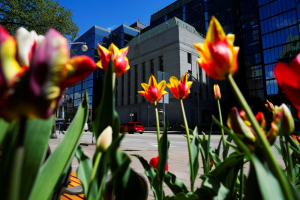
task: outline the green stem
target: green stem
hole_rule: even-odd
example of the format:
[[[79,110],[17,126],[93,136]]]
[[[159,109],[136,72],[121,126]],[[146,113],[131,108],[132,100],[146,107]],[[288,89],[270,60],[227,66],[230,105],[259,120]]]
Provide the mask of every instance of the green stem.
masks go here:
[[[289,144],[288,139],[289,136],[285,136],[285,141],[287,149],[288,163],[287,168],[289,181],[290,180],[293,184],[294,180],[293,165],[291,157]]]
[[[97,174],[97,172],[99,165],[101,159],[102,153],[96,150],[96,155],[97,153],[96,158],[94,164],[93,169],[90,180],[88,190],[87,197],[89,197],[90,191],[92,186],[92,182],[93,182]]]
[[[240,189],[239,187],[240,191],[239,189],[240,196],[240,200],[244,199],[243,198],[243,193],[244,179],[244,171],[243,173],[244,169],[244,162],[241,163],[240,176]]]
[[[223,125],[222,116],[220,104],[219,100],[217,100],[219,113],[220,122],[223,127]],[[223,149],[225,149],[225,145],[226,145],[225,141],[224,132],[223,128],[221,126],[221,130],[223,145]]]
[[[159,146],[160,133],[159,124],[158,110],[157,107],[157,101],[154,102],[155,108],[156,121],[157,131],[157,142]]]
[[[194,172],[192,162],[192,155],[190,142],[189,131],[188,123],[187,122],[184,108],[183,101],[184,100],[180,99],[181,107],[184,121],[185,125],[186,132],[187,136],[188,149],[189,153],[190,171],[191,174],[190,175],[191,181],[190,179],[191,183],[191,190],[193,193],[194,189],[194,184],[192,180],[194,177]]]
[[[256,134],[257,134],[258,140],[262,146],[263,150],[262,151],[270,166],[273,170],[273,172],[275,176],[278,180],[284,193],[285,199],[290,200],[294,199],[293,198],[292,192],[290,188],[286,178],[282,170],[278,164],[276,158],[272,152],[271,148],[269,143],[262,132],[259,125],[254,116],[250,108],[235,82],[231,74],[228,74],[227,78],[231,87],[237,98],[241,106],[244,110]]]

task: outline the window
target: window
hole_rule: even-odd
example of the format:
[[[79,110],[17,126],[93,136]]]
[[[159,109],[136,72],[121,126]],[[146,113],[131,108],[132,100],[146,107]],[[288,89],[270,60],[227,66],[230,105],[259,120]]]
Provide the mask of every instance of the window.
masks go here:
[[[124,74],[120,75],[122,76],[122,103],[120,104],[124,105],[124,88],[125,90],[124,83]]]
[[[153,58],[150,62],[151,64],[151,74],[154,75],[154,60]]]
[[[145,62],[143,62],[142,65],[142,75],[143,79],[142,82],[145,83],[146,81],[146,69]],[[145,102],[145,98],[143,98],[143,102]]]
[[[163,72],[164,71],[163,60],[163,56],[162,56],[160,57],[159,58],[159,70]]]
[[[127,97],[128,95],[128,106],[130,104],[131,90],[131,71],[128,71],[127,75],[128,73],[128,87],[127,85],[128,92]]]
[[[189,53],[187,53],[187,57],[188,63],[192,64],[191,63],[191,54]]]
[[[135,71],[135,91],[137,91],[138,91],[138,65],[135,65],[134,69]],[[135,103],[138,103],[138,96],[137,92],[135,94]]]

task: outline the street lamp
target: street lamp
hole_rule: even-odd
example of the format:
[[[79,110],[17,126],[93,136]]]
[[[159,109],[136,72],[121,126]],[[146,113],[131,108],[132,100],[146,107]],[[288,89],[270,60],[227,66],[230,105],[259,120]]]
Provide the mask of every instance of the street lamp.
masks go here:
[[[198,128],[200,128],[200,113],[199,109],[200,111],[199,104],[199,95],[200,97],[199,89],[199,85],[198,74],[197,72],[197,77],[196,79],[193,75],[192,77],[192,73],[191,70],[188,70],[187,74],[192,78],[197,81],[197,97],[198,111]]]
[[[55,115],[52,129],[51,138],[52,139],[57,139],[56,130],[56,117],[57,111],[55,111]],[[85,52],[86,50],[87,52],[88,48],[85,42],[72,42],[74,43],[69,43],[69,45],[78,44],[82,44],[81,49],[81,50]]]
[[[78,44],[82,44],[81,49],[81,50],[85,52],[86,50],[87,52],[88,48],[85,42],[72,42],[74,43],[69,43],[69,45]]]

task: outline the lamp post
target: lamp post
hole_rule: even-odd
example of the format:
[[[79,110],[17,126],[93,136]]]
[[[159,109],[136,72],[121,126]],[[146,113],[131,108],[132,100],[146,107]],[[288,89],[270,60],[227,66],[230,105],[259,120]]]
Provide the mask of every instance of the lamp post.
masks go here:
[[[57,139],[56,130],[56,121],[57,109],[55,112],[55,115],[53,123],[52,131],[51,135],[51,139]],[[81,50],[85,52],[86,50],[87,52],[88,48],[85,42],[72,42],[74,43],[69,43],[69,45],[78,44],[82,44],[81,49]]]
[[[148,128],[149,126],[149,110],[150,106],[147,106],[147,114],[148,124]]]
[[[192,73],[191,70],[187,70],[189,71],[187,72],[190,77],[197,81],[197,98],[198,112],[198,129],[200,126],[200,113],[199,109],[200,111],[199,104],[199,95],[200,97],[199,89],[199,85],[198,74],[197,72],[197,77],[196,79],[193,75],[192,77]]]

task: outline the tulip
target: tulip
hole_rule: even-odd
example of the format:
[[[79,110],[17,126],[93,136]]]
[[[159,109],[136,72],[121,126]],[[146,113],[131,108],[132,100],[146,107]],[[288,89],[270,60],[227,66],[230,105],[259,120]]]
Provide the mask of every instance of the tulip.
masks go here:
[[[101,68],[106,71],[110,60],[111,58],[114,66],[114,72],[116,73],[116,77],[120,76],[128,70],[130,69],[129,62],[126,56],[127,53],[129,49],[129,47],[126,47],[120,50],[112,43],[109,47],[109,49],[107,49],[104,47],[98,44],[98,53],[100,57],[100,61],[97,62],[97,65]]]
[[[233,130],[236,134],[239,134],[244,136],[249,140],[255,143],[257,135],[255,131],[253,129],[251,124],[244,115],[244,113],[242,110],[239,114],[237,108],[234,107],[230,112],[227,120],[227,124],[229,128]],[[282,114],[279,112],[277,112],[274,117],[273,121],[271,123],[271,127],[267,134],[265,135],[267,139],[271,145],[274,144],[277,135],[281,126],[282,119],[281,121]],[[264,115],[262,112],[258,112],[256,116],[255,115],[256,120],[260,126],[261,131],[262,130],[263,134],[265,134],[265,130],[266,122]],[[254,146],[248,141],[244,141],[252,150]]]
[[[274,107],[276,113],[279,112],[280,112],[282,116],[280,129],[279,130],[279,134],[282,136],[287,136],[291,134],[294,130],[294,121],[291,113],[288,107],[284,104],[283,103],[280,107],[276,106],[275,105],[275,109]]]
[[[300,138],[296,135],[291,135],[291,136],[295,142],[299,145],[300,145]]]
[[[187,81],[187,73],[185,73],[182,77],[180,81],[175,77],[174,76],[170,77],[170,83],[167,84],[167,86],[171,91],[173,94],[175,98],[180,99],[185,99],[190,92],[190,89],[193,82],[191,81]]]
[[[270,145],[273,145],[275,143],[276,139],[276,137],[278,133],[281,123],[281,114],[279,111],[275,116],[272,122],[271,123],[271,127],[269,131],[266,135],[268,142],[269,140]]]
[[[236,107],[232,108],[228,116],[227,122],[227,126],[231,129],[237,134],[243,135],[244,136],[248,139],[254,142],[256,139],[256,137],[253,130],[247,125],[246,124],[243,120],[239,115],[238,111]]]
[[[235,36],[232,34],[225,35],[223,29],[218,21],[215,17],[212,17],[207,33],[204,43],[195,43],[193,44],[196,49],[201,57],[197,60],[200,67],[204,69],[205,71],[211,78],[219,80],[224,80],[228,74],[234,75],[238,68],[237,56],[239,51],[239,47],[235,47],[233,44]]]
[[[273,104],[267,100],[266,99],[267,104],[265,104],[266,107],[269,112],[273,112],[274,108]]]
[[[145,91],[138,91],[138,93],[139,93],[143,96],[150,102],[152,103],[157,102],[161,99],[163,95],[167,94],[168,92],[165,91],[166,85],[166,84],[165,80],[161,81],[158,85],[154,76],[151,74],[148,85],[146,83],[142,83],[141,85]]]
[[[274,74],[278,84],[283,90],[285,94],[291,102],[295,108],[296,107],[299,111],[300,109],[300,83],[299,85],[300,77],[300,70],[299,72],[300,66],[300,54],[298,54],[295,59],[292,60],[288,65],[282,62],[279,62],[275,65],[274,70]]]
[[[216,100],[220,100],[221,98],[221,94],[220,89],[218,84],[215,84],[214,87],[214,97]]]
[[[22,28],[17,31],[16,37],[20,42],[18,46],[19,51],[15,53],[14,57],[18,58],[19,63],[14,62],[20,66],[21,62],[25,69],[27,64],[31,65],[22,78],[19,78],[3,107],[1,107],[0,116],[10,121],[21,115],[31,118],[40,118],[45,119],[54,113],[61,99],[62,93],[65,88],[69,87],[84,78],[98,68],[91,58],[84,56],[76,56],[69,60],[69,48],[67,40],[59,33],[53,29],[49,30],[44,38],[36,36],[35,32],[29,33]],[[7,59],[9,56],[3,56]],[[26,61],[26,54],[28,59]],[[3,46],[1,43],[1,49]]]
[[[3,102],[7,95],[5,95],[6,92],[13,87],[16,82],[24,73],[28,68],[29,67],[21,67],[19,63],[18,63],[16,59],[17,45],[15,39],[11,36],[9,34],[1,25],[0,28],[0,106],[2,101]]]
[[[297,111],[298,119],[300,119],[300,110]]]
[[[149,164],[154,168],[157,168],[159,157],[159,156],[155,157],[154,157],[151,159]],[[165,171],[168,171],[168,162],[167,160]]]
[[[96,145],[98,150],[103,153],[104,152],[106,151],[111,144],[112,142],[112,132],[113,134],[112,128],[113,127],[109,126],[108,127],[103,130],[103,131],[99,136],[97,140]]]

